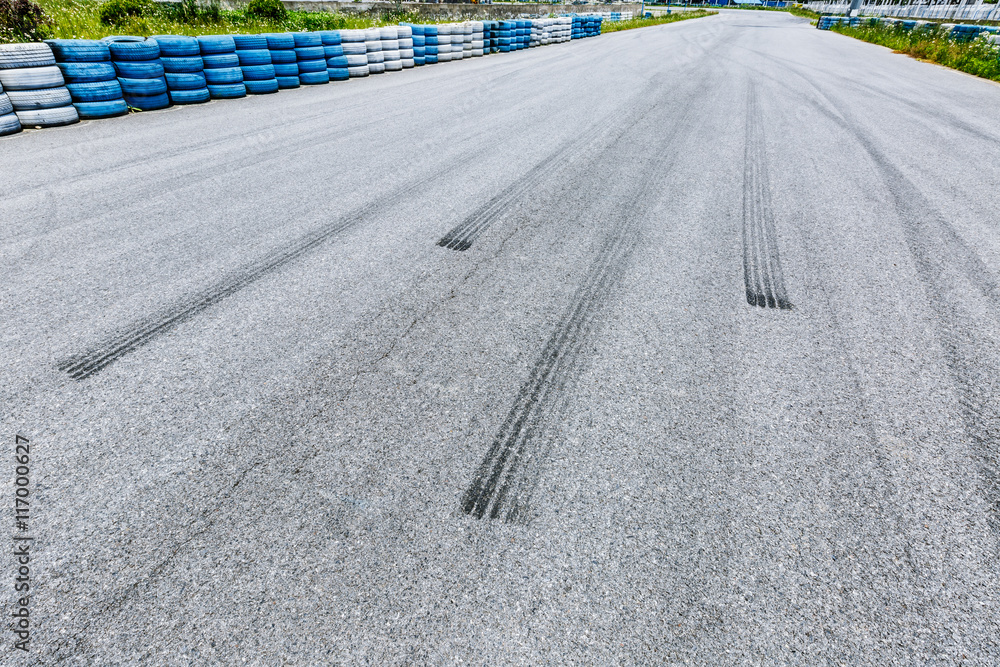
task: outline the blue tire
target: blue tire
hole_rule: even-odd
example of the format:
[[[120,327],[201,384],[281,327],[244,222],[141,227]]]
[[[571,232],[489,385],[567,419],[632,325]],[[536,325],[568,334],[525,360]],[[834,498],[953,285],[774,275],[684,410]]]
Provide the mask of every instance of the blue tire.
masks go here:
[[[300,82],[298,76],[277,76],[276,79],[280,89],[292,89],[300,87]]]
[[[159,60],[151,60],[149,61],[140,61],[136,62],[128,61],[115,62],[114,67],[117,73],[118,77],[132,79],[152,79],[164,76],[164,68]]]
[[[17,116],[13,113],[8,113],[4,115],[0,115],[0,136],[14,134],[20,132],[22,128]]]
[[[425,57],[419,57],[415,56],[414,58],[414,62],[415,66],[422,66],[426,64],[426,62]]]
[[[71,84],[66,85],[75,104],[82,103],[90,103],[105,102],[122,99],[123,93],[121,86],[117,80],[99,82]]]
[[[124,99],[120,99],[100,102],[75,102],[74,104],[80,119],[100,119],[120,116],[128,113],[128,106]]]
[[[44,41],[51,48],[57,62],[72,62],[77,63],[110,61],[111,58],[108,43],[98,40],[53,39]]]
[[[253,66],[272,65],[270,51],[266,49],[261,50],[250,50],[236,51],[240,67]]]
[[[200,56],[200,46],[197,39],[193,37],[178,35],[158,35],[152,37],[159,45],[161,57],[189,57]]]
[[[438,60],[437,55],[427,54],[424,59],[425,64],[437,64]]]
[[[208,86],[221,86],[237,84],[243,82],[243,76],[241,68],[237,67],[232,68],[210,69],[203,70]]]
[[[241,68],[243,75],[243,81],[264,81],[274,79],[276,75],[275,70],[273,65],[268,64],[266,65],[246,66]]]
[[[289,49],[285,50],[270,50],[271,62],[273,64],[295,64],[298,60],[297,55],[293,49]]]
[[[154,60],[160,57],[160,52],[158,44],[153,40],[148,40],[144,41],[135,41],[113,42],[108,43],[111,60],[115,62],[134,62]]]
[[[279,84],[275,77],[267,80],[246,80],[244,83],[247,94],[257,95],[264,94],[271,94],[279,91]]]
[[[297,77],[299,73],[298,64],[274,64],[273,67],[275,72],[275,76],[280,77]]]
[[[126,98],[130,96],[153,97],[166,94],[167,88],[165,78],[161,77],[159,78],[141,79],[119,78],[118,81]]]
[[[339,45],[342,43],[340,32],[335,30],[328,30],[324,31],[317,31],[321,39],[321,43],[325,46],[332,46]]]
[[[234,44],[237,51],[258,50],[267,50],[269,47],[266,37],[262,35],[233,35]]]
[[[196,104],[208,102],[212,98],[206,86],[199,89],[189,90],[170,90],[169,95],[170,99],[173,104],[177,105]]]
[[[345,65],[344,67],[328,68],[329,81],[341,81],[349,79],[349,73],[347,68]]]
[[[308,61],[322,59],[326,58],[324,46],[311,46],[309,47],[297,47],[295,51],[298,61]]]
[[[246,97],[246,89],[243,83],[236,84],[216,85],[209,85],[208,89],[211,95],[212,99],[232,99]]]
[[[324,57],[329,60],[331,58],[343,56],[344,54],[343,45],[336,45],[324,46]]]
[[[234,40],[231,35],[202,35],[197,38],[202,56],[216,54],[222,54],[233,53],[236,48]]]
[[[310,72],[300,73],[299,76],[300,83],[304,85],[315,85],[328,84],[330,81],[329,75],[325,67],[322,72]]]
[[[57,65],[62,72],[64,79],[67,84],[72,83],[89,83],[116,79],[117,73],[111,62],[83,62],[79,63],[73,62],[71,63],[60,63]]]
[[[210,54],[202,57],[204,65],[204,69],[219,69],[239,67],[240,63],[239,56],[234,52],[222,54]]]
[[[295,48],[308,47],[322,47],[322,40],[319,34],[314,32],[296,32],[292,34]]]
[[[267,48],[271,50],[290,50],[295,48],[295,42],[292,33],[266,33],[262,35],[265,39],[267,43]]]
[[[319,60],[309,60],[299,61],[297,65],[300,77],[304,73],[317,73],[325,71],[327,68],[327,63],[325,59],[321,59]]]
[[[346,56],[340,56],[336,57],[331,57],[327,59],[327,65],[328,69],[333,68],[344,68],[348,67],[348,62]]]
[[[166,108],[170,106],[170,101],[166,92],[158,95],[135,95],[125,94],[124,99],[129,107],[135,108],[141,111],[148,111]]]
[[[160,59],[165,72],[181,74],[182,73],[199,73],[203,71],[203,59],[200,56],[196,57],[164,57]]]
[[[200,73],[166,73],[165,78],[169,92],[180,91],[188,91],[204,89],[207,84],[204,74]]]

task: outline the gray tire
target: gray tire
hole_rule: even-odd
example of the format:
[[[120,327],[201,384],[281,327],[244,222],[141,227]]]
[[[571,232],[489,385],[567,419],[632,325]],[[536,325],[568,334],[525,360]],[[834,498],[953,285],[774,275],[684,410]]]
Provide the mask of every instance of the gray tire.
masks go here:
[[[9,113],[5,115],[0,115],[0,136],[17,133],[21,131],[21,125],[17,116],[13,113]]]
[[[76,109],[71,105],[62,107],[25,111],[18,111],[17,116],[22,126],[27,127],[51,127],[75,123],[79,121],[79,117]]]
[[[55,65],[55,58],[49,45],[42,43],[23,43],[19,44],[0,44],[0,69],[30,68]]]
[[[56,108],[71,105],[73,100],[66,86],[48,89],[24,91],[10,91],[6,93],[16,112]]]
[[[55,87],[65,85],[61,70],[56,65],[49,66],[26,68],[6,69],[0,70],[0,82],[8,91],[31,90]]]

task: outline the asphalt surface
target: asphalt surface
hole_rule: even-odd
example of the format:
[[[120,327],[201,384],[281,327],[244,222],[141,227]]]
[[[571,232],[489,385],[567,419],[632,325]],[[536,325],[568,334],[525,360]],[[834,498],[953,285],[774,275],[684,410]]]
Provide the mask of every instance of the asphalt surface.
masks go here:
[[[31,440],[31,652],[15,652],[4,630],[2,664],[399,664],[996,665],[1000,660],[998,589],[1000,386],[999,88],[996,84],[897,55],[776,12],[724,12],[719,16],[331,85],[36,132],[0,139],[0,285],[4,506],[14,506],[14,435]],[[0,581],[13,600],[14,562],[8,557]]]

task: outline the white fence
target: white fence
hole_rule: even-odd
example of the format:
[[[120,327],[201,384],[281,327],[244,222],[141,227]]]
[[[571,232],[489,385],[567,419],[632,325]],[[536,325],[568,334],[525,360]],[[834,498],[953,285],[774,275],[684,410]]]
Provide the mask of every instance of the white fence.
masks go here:
[[[880,2],[869,2],[861,4],[859,15],[923,19],[958,20],[1000,20],[1000,4],[933,4],[927,3],[915,4],[891,4]],[[813,2],[806,5],[810,10],[820,13],[847,14],[850,9],[850,3],[823,3]]]

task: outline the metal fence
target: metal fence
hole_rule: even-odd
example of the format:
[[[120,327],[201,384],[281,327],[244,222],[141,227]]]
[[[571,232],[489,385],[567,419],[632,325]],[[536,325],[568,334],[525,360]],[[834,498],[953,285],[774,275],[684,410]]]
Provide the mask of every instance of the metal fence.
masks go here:
[[[980,1],[975,3],[919,2],[893,3],[882,0],[861,3],[858,14],[868,16],[880,16],[921,19],[960,20],[968,21],[987,20],[1000,20],[1000,3],[987,4]],[[820,13],[847,14],[850,10],[851,3],[810,2],[806,5],[810,10]]]

